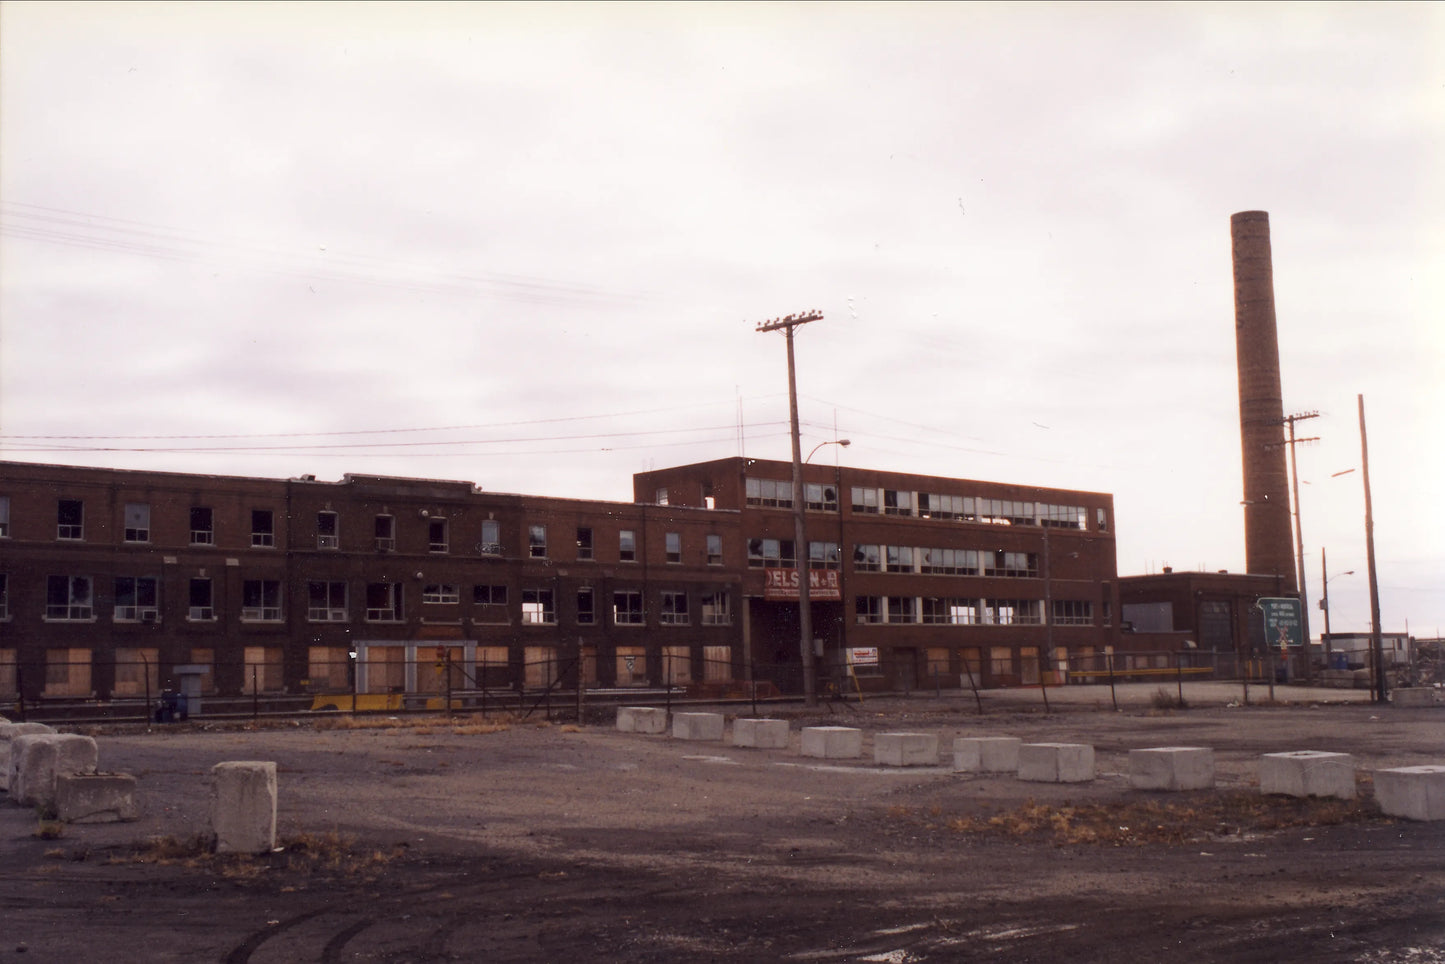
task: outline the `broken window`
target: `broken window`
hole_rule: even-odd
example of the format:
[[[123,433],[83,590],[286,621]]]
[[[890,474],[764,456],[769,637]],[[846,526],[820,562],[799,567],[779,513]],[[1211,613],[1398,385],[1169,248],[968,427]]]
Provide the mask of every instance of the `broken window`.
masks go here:
[[[47,595],[46,620],[89,620],[93,618],[93,581],[87,576],[60,576],[52,575],[47,578]]]

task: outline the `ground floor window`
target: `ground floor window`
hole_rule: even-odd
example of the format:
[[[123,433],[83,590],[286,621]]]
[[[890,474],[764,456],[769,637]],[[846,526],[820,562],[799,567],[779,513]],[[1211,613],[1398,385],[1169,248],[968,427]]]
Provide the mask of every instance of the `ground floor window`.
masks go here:
[[[555,647],[529,646],[524,648],[524,678],[526,687],[535,689],[546,688],[557,682],[559,675],[559,668]]]
[[[114,696],[134,697],[159,694],[159,652],[157,648],[117,648],[115,652],[115,668],[112,692]]]
[[[344,647],[312,646],[308,648],[308,677],[311,689],[318,692],[338,692],[350,689],[349,666],[350,662],[349,651]]]
[[[244,648],[244,673],[242,690],[245,694],[279,692],[284,689],[282,649],[278,647],[267,647],[253,646]]]
[[[92,652],[87,648],[47,649],[46,656],[46,674],[43,695],[47,697],[88,697],[92,696],[91,673]]]
[[[686,686],[692,683],[692,673],[690,648],[686,646],[666,646],[662,648],[663,666],[663,680],[666,685],[679,686]]]
[[[733,678],[731,648],[727,646],[705,646],[703,650],[704,664],[703,668],[705,681],[725,681]]]
[[[926,650],[926,664],[925,671],[927,679],[930,684],[940,680],[949,680],[949,685],[952,685],[952,678],[950,672],[950,651],[946,648],[935,648],[931,647]]]
[[[646,652],[643,647],[630,646],[628,647],[617,647],[615,652],[616,670],[616,685],[621,686],[645,686],[647,682],[647,667]]]
[[[0,697],[9,698],[18,694],[17,664],[17,652],[13,649],[0,649]]]
[[[990,655],[990,675],[993,680],[998,680],[1003,677],[1010,677],[1013,673],[1013,651],[1008,647],[991,647],[989,651]]]

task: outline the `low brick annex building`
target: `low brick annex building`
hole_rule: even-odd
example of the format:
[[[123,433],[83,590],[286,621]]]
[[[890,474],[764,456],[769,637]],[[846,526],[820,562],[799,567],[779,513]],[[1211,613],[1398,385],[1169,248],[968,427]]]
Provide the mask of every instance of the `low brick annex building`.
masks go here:
[[[348,475],[337,481],[263,479],[0,462],[0,698],[105,699],[153,694],[183,666],[202,675],[207,693],[421,692],[488,687],[535,689],[551,684],[620,687],[763,678],[794,692],[801,685],[796,582],[781,577],[797,567],[790,464],[733,458],[639,474],[631,503],[491,493],[468,482]],[[873,686],[956,686],[971,673],[979,685],[1030,684],[1059,659],[1101,653],[1118,643],[1112,498],[1102,494],[809,465],[804,479],[815,634],[824,672],[853,672]]]

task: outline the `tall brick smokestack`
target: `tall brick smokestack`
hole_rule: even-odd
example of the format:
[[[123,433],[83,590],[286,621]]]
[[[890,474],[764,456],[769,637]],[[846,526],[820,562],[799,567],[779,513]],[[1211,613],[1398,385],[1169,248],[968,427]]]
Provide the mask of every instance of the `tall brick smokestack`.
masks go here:
[[[1236,213],[1231,218],[1236,327],[1236,340],[1243,471],[1246,565],[1247,573],[1278,575],[1281,591],[1296,591],[1296,576],[1284,439],[1283,412],[1268,213],[1261,210]]]

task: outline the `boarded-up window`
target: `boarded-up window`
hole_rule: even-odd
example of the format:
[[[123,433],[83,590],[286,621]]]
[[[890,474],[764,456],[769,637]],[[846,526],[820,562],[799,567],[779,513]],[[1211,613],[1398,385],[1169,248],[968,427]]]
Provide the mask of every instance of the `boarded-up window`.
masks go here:
[[[475,651],[475,669],[474,676],[479,688],[505,688],[511,685],[508,648],[504,646],[478,646]]]
[[[312,646],[308,648],[308,677],[310,681],[310,687],[313,692],[343,692],[351,689],[348,670],[350,660],[348,650],[343,647]]]
[[[555,647],[528,646],[524,648],[525,676],[525,686],[529,688],[543,688],[551,685],[556,681],[558,669]]]
[[[994,681],[1013,675],[1013,651],[1008,647],[990,647],[990,676]]]
[[[1037,647],[1021,647],[1019,652],[1020,660],[1020,676],[1022,685],[1038,685],[1040,680],[1039,652]]]
[[[727,646],[705,646],[703,650],[704,660],[704,679],[708,681],[724,681],[733,679],[731,655],[731,648]]]
[[[15,649],[0,649],[0,697],[7,698],[12,698],[18,694],[17,679],[17,654]]]
[[[597,648],[588,646],[581,649],[581,665],[583,684],[588,687],[597,687],[598,681]]]
[[[936,681],[949,680],[951,686],[951,678],[949,670],[950,653],[947,648],[930,648],[926,649],[926,671],[927,680],[931,684]]]
[[[380,646],[372,645],[365,648],[361,655],[365,662],[365,693],[400,693],[405,691],[406,679],[406,655],[404,646]]]
[[[278,647],[244,647],[244,667],[243,692],[249,694],[259,692],[278,692],[283,689],[282,650]]]
[[[981,654],[978,648],[959,649],[961,678],[961,685],[978,686],[982,684],[982,677]],[[972,678],[970,683],[970,674]]]
[[[689,685],[692,681],[692,673],[690,649],[688,646],[667,646],[662,649],[664,681],[666,685],[681,686]]]
[[[618,686],[643,686],[647,684],[647,663],[645,649],[641,647],[616,647],[616,678]]]
[[[450,687],[453,691],[467,688],[465,669],[465,650],[459,646],[444,646],[422,645],[416,649],[416,688],[418,692],[440,694],[446,692],[448,685],[446,674],[450,673]]]
[[[46,677],[43,695],[50,697],[88,697],[92,696],[91,681],[91,650],[87,648],[51,649],[46,651]]]
[[[201,693],[206,694],[215,694],[214,667],[214,650],[209,648],[192,648],[190,652],[190,664],[204,666],[206,671],[201,677]]]
[[[128,697],[154,695],[159,692],[158,648],[118,648],[115,653],[115,670],[113,695]]]

